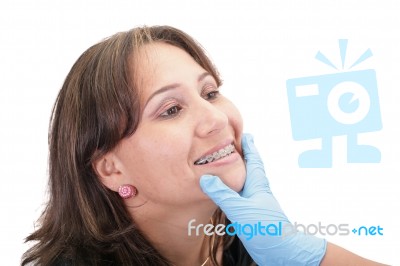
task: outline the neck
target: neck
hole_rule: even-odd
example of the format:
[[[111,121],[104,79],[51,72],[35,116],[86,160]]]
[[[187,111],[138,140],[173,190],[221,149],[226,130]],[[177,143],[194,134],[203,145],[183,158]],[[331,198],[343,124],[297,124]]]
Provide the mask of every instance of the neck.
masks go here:
[[[194,219],[191,226],[203,225],[211,223],[211,218],[217,207],[210,201],[206,201],[194,206],[176,207],[170,206],[166,206],[149,202],[144,206],[135,210],[131,211],[133,218],[140,229],[157,250],[174,265],[202,265],[207,259],[209,255],[209,236],[205,235],[201,227],[198,233],[193,228],[189,233],[188,226],[189,222]],[[203,265],[210,265],[210,259]]]

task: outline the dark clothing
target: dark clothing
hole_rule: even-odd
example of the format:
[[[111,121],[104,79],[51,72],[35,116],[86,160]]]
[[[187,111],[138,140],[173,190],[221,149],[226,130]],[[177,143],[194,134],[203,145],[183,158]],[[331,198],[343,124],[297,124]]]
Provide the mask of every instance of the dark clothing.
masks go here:
[[[256,265],[244,247],[242,243],[236,235],[235,238],[229,249],[224,252],[223,257],[223,266],[245,266]]]
[[[234,240],[227,250],[223,254],[223,266],[251,266],[256,265],[250,256],[237,236],[236,236]],[[69,260],[63,259],[58,259],[54,266],[73,266],[77,263],[73,263]],[[101,260],[105,263],[97,263],[97,265],[108,266],[117,266],[119,265],[109,260]],[[91,265],[89,261],[89,263],[83,265]]]

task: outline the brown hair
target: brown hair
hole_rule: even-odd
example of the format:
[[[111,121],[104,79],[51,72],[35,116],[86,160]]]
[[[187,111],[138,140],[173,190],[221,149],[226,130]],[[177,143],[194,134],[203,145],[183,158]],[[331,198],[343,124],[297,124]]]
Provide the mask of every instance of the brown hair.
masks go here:
[[[151,42],[164,42],[181,48],[191,55],[201,66],[213,76],[220,86],[221,81],[215,68],[199,44],[184,32],[167,26],[137,28],[116,34],[91,47],[80,56],[70,71],[58,95],[52,114],[49,133],[49,187],[50,197],[47,205],[39,220],[40,227],[25,240],[38,242],[23,255],[22,266],[31,262],[40,265],[49,265],[61,261],[68,261],[70,265],[107,265],[111,264],[124,265],[169,265],[168,261],[151,245],[144,235],[140,233],[118,194],[108,189],[101,183],[92,166],[93,162],[114,148],[120,140],[134,134],[141,117],[137,82],[134,77],[135,69],[140,67],[138,60],[133,60],[137,55],[137,51],[141,46]],[[215,238],[214,249],[210,253],[213,263],[217,264],[215,257],[217,247],[221,245],[222,238]],[[225,218],[219,209],[213,219],[215,224],[225,222]]]

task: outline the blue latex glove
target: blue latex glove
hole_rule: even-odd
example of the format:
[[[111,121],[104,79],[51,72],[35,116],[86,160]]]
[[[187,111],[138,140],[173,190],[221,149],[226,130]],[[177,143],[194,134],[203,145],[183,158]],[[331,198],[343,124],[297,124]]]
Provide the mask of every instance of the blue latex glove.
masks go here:
[[[235,231],[254,261],[259,265],[319,265],[326,251],[326,241],[311,235],[306,235],[301,232],[296,232],[273,195],[269,186],[269,182],[265,174],[264,167],[253,141],[251,135],[245,134],[242,139],[242,146],[244,157],[246,161],[246,179],[243,190],[239,193],[232,190],[223,183],[217,176],[205,175],[201,177],[200,184],[203,191],[221,208],[233,225],[241,225],[244,230],[240,231],[237,226]],[[264,236],[258,232],[255,234],[254,225],[260,223],[267,227],[260,229]],[[253,234],[249,234],[251,227],[246,225],[245,230],[242,226],[246,224],[253,225]]]

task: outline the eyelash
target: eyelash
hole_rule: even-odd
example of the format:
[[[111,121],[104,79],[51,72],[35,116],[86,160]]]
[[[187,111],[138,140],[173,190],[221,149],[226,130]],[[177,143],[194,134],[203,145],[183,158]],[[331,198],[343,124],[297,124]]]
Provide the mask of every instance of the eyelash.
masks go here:
[[[163,118],[171,118],[176,116],[179,115],[180,112],[183,108],[179,105],[175,105],[171,107],[165,111],[160,114],[160,117]],[[172,110],[175,110],[174,113],[171,113]]]
[[[202,97],[209,101],[216,99],[220,94],[219,90],[216,86],[212,85],[208,85],[207,87],[206,85],[202,91]]]
[[[172,118],[178,116],[183,108],[183,107],[178,104],[176,104],[166,110],[159,115],[159,117],[164,118]],[[213,90],[206,93],[202,92],[203,98],[209,101],[215,100],[220,94],[219,90],[214,86],[212,85],[208,86],[206,86],[203,90],[203,91],[207,91],[207,89],[210,89]]]
[[[221,93],[217,90],[216,90],[206,93],[206,95],[205,99],[211,101],[209,100],[213,100],[217,98],[220,94]]]

